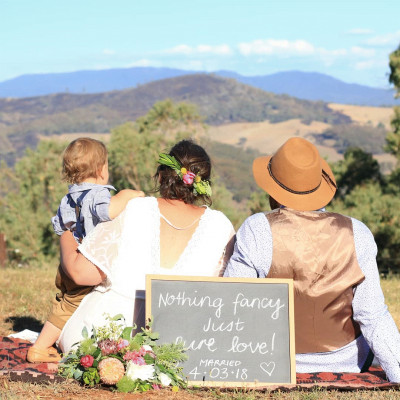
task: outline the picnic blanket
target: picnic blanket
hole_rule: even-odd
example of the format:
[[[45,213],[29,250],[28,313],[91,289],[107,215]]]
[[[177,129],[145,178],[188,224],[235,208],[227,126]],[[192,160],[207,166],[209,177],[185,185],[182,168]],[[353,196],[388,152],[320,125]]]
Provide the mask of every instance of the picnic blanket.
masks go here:
[[[267,390],[280,390],[311,389],[317,386],[329,389],[344,390],[357,390],[378,389],[383,390],[395,388],[400,389],[400,385],[391,383],[387,380],[384,372],[379,368],[370,368],[368,372],[362,373],[330,373],[326,372],[314,373],[297,373],[297,385],[282,385],[263,388]],[[0,376],[7,376],[10,380],[30,382],[58,382],[65,379],[57,375],[57,364],[51,363],[30,364],[26,360],[27,349],[33,344],[25,340],[0,336]]]

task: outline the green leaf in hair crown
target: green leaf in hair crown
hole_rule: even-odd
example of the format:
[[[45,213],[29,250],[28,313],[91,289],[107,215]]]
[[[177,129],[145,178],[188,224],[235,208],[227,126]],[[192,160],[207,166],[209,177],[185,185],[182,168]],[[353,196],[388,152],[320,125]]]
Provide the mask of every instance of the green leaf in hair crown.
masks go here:
[[[204,195],[211,196],[212,192],[211,187],[209,181],[203,181],[200,176],[193,173],[189,171],[184,167],[181,166],[174,156],[169,155],[164,153],[160,153],[158,163],[161,165],[165,165],[173,169],[181,179],[183,179],[184,183],[188,185],[193,185],[193,193],[196,195]]]
[[[212,190],[209,182],[207,181],[200,180],[199,182],[194,182],[193,187],[194,185],[194,190],[197,194],[202,195],[212,196]]]
[[[160,153],[158,163],[161,165],[165,165],[171,168],[181,177],[182,177],[181,168],[181,166],[174,156],[171,156],[164,153]]]

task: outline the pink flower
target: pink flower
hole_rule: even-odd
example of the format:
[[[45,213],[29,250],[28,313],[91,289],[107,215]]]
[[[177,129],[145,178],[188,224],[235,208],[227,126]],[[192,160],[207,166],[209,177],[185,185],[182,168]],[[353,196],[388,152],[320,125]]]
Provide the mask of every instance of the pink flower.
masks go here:
[[[108,339],[104,339],[98,343],[98,347],[99,347],[103,356],[108,356],[106,355],[114,354],[118,352],[117,346],[118,344],[116,341]]]
[[[128,346],[129,345],[129,341],[124,339],[122,339],[119,343],[118,341],[117,349],[120,350]]]
[[[145,365],[146,363],[143,357],[146,353],[146,350],[142,348],[141,347],[139,351],[128,351],[123,357],[124,360],[127,361],[131,360],[132,362],[133,363],[137,365]]]
[[[193,183],[194,179],[196,175],[190,171],[185,174],[184,174],[182,178],[184,183],[188,185],[194,184]]]
[[[133,358],[132,362],[137,365],[145,365],[146,363],[143,357],[138,357],[134,359]]]
[[[92,366],[94,361],[94,360],[93,356],[89,355],[84,355],[86,356],[82,356],[80,360],[80,363],[83,367],[88,368]]]
[[[160,386],[156,384],[152,384],[153,391],[154,390],[160,390]]]

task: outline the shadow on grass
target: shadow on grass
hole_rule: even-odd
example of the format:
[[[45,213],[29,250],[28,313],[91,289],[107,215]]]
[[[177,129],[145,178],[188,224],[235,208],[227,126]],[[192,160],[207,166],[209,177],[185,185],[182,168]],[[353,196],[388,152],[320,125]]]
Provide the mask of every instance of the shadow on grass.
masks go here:
[[[25,329],[28,329],[36,332],[40,332],[43,326],[43,323],[39,320],[33,317],[29,316],[12,316],[5,319],[6,324],[7,323],[12,323],[12,328],[14,332],[19,332]]]

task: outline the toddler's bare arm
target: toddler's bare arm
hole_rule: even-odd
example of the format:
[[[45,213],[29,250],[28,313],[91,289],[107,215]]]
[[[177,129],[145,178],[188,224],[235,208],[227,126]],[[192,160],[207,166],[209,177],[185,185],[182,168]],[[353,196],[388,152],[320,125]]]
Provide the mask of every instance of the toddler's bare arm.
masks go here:
[[[114,196],[111,197],[109,209],[109,215],[112,220],[119,215],[125,208],[128,202],[132,199],[139,197],[144,197],[144,192],[140,191],[128,189],[124,189],[119,192]]]

